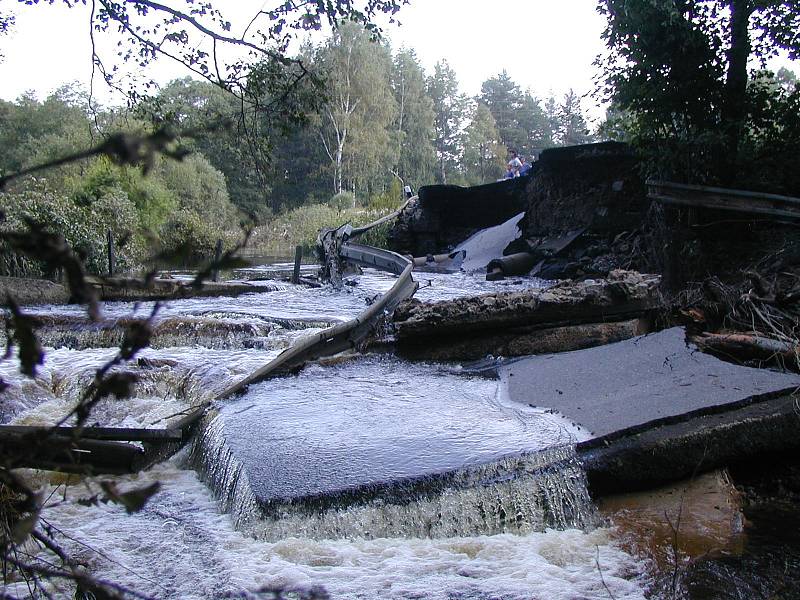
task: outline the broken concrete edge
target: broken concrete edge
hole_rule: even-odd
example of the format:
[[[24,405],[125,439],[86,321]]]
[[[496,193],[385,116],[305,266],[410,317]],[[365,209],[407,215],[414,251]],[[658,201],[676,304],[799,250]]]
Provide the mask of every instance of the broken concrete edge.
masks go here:
[[[393,319],[398,338],[428,337],[453,334],[462,335],[483,330],[497,331],[498,327],[528,326],[537,324],[551,326],[564,323],[581,323],[620,320],[661,307],[662,299],[658,289],[661,276],[618,270],[610,273],[608,279],[579,281],[567,280],[548,288],[533,288],[523,291],[499,292],[426,304],[413,300],[401,304],[395,312]]]
[[[733,402],[706,407],[676,415],[656,419],[634,426],[618,430],[606,435],[593,438],[580,444],[581,449],[587,450],[592,448],[606,446],[620,439],[629,437],[656,428],[674,425],[685,422],[689,422],[700,417],[729,413],[748,406],[785,397],[791,397],[798,392],[798,388],[791,387],[755,395]]]
[[[578,444],[576,450],[587,476],[591,495],[597,497],[624,492],[651,489],[669,482],[682,480],[710,470],[763,456],[792,452],[800,448],[800,409],[792,389],[781,392],[754,397],[738,403],[692,413],[680,417],[648,423],[644,426]]]
[[[600,322],[583,322],[579,318],[569,322],[506,328],[499,331],[479,331],[467,336],[451,335],[437,335],[402,338],[396,341],[396,354],[408,359],[442,361],[473,361],[483,359],[488,355],[500,357],[521,357],[579,350],[620,341],[650,332],[652,319],[636,311],[632,314],[606,315],[607,320]]]
[[[563,465],[576,464],[574,451],[570,445],[553,446],[536,451],[499,456],[490,462],[400,478],[344,487],[329,492],[308,494],[301,496],[272,498],[268,500],[255,499],[263,518],[278,519],[287,512],[287,507],[291,506],[293,511],[301,511],[311,515],[316,515],[329,511],[346,510],[355,506],[363,506],[377,503],[387,505],[402,506],[436,498],[448,492],[488,487],[492,485],[525,477],[532,478]]]

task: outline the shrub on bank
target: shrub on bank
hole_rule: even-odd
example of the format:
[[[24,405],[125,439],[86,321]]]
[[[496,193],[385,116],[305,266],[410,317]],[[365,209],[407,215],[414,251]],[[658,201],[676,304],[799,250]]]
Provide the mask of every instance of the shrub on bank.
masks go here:
[[[174,213],[167,221],[161,230],[161,252],[179,263],[189,263],[213,257],[218,239],[222,239],[224,248],[229,248],[235,243],[233,232],[209,220],[192,209],[184,208]]]
[[[249,249],[250,253],[278,256],[292,256],[296,245],[301,245],[308,253],[314,248],[320,228],[337,227],[349,222],[355,226],[367,224],[392,211],[359,208],[340,211],[328,204],[314,204],[301,207],[288,212],[274,216],[271,220],[256,228]],[[389,226],[385,225],[369,232],[361,239],[365,243],[379,247],[385,246]]]
[[[136,234],[138,219],[136,209],[124,193],[110,192],[100,197],[89,206],[77,205],[72,199],[52,190],[29,190],[18,193],[0,195],[0,209],[6,217],[0,228],[4,231],[25,231],[27,219],[43,226],[49,231],[61,234],[69,245],[83,258],[87,271],[96,274],[105,273],[107,269],[107,231],[111,231],[116,242],[116,257],[118,267],[122,270],[134,267],[142,257],[142,245]],[[4,242],[0,242],[0,275],[41,277],[55,275],[47,272],[43,264],[16,253]]]
[[[334,195],[331,199],[329,203],[334,209],[341,213],[353,208],[356,203],[355,197],[353,193],[347,191],[343,191]]]

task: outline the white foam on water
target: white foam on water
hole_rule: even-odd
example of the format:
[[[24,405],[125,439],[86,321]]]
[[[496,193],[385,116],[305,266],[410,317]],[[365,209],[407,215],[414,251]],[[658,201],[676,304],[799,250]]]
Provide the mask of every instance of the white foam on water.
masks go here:
[[[242,379],[277,356],[293,339],[319,330],[283,331],[283,338],[270,351],[249,349],[237,350],[213,349],[201,347],[181,347],[141,350],[133,361],[114,368],[133,372],[138,378],[132,397],[124,399],[109,397],[102,399],[93,409],[87,424],[110,427],[166,427],[170,425],[169,418],[211,399],[233,383]],[[2,393],[3,409],[0,415],[4,421],[20,425],[47,425],[56,423],[73,409],[92,381],[98,369],[115,356],[117,348],[107,348],[76,350],[61,348],[47,350],[44,362],[38,369],[36,379],[26,378],[19,373],[16,355],[0,364],[0,377],[11,384],[11,388]],[[142,358],[146,366],[140,366],[138,360]]]
[[[323,586],[333,598],[464,599],[604,599],[610,597],[629,600],[645,598],[638,579],[642,569],[637,561],[615,545],[606,529],[585,532],[576,530],[435,539],[314,540],[294,536],[274,542],[258,542],[235,530],[229,515],[220,512],[216,501],[194,471],[183,468],[177,458],[138,475],[113,478],[123,490],[159,480],[164,487],[140,513],[128,516],[120,506],[105,504],[86,506],[75,501],[96,494],[98,481],[90,482],[93,492],[82,484],[71,486],[64,502],[59,489],[42,517],[62,533],[57,536],[64,547],[98,576],[121,583],[157,598],[195,600],[220,597],[265,586]],[[138,409],[129,404],[108,400],[106,423],[144,424],[158,415],[159,401],[186,403],[213,394],[270,360],[272,350],[212,350],[207,348],[185,347],[143,351],[140,356],[153,362],[136,398],[142,405],[136,420],[125,420]],[[393,280],[388,275],[368,275],[343,293],[325,287],[317,292],[294,286],[263,294],[250,294],[234,299],[195,299],[170,303],[161,315],[219,315],[233,312],[267,318],[339,320],[355,315],[371,296],[388,288]],[[115,349],[50,350],[36,380],[21,378],[15,358],[0,363],[0,376],[12,384],[9,414],[15,417],[36,405],[51,404],[51,419],[63,416],[67,403],[75,401],[98,367],[114,355]],[[128,302],[105,306],[107,316],[129,316],[134,306]],[[438,293],[463,294],[461,281],[442,281]],[[79,308],[50,307],[36,312],[81,313]],[[26,588],[11,586],[4,591],[19,596],[27,595]],[[136,313],[146,317],[150,305],[143,302]],[[53,596],[71,597],[71,589]]]
[[[91,495],[83,484],[70,487],[65,502],[60,501],[63,489],[52,497],[60,499],[45,512],[44,518],[64,534],[58,539],[79,560],[99,576],[128,586],[161,599],[203,600],[267,586],[324,587],[334,599],[411,598],[439,599],[574,600],[608,599],[610,593],[619,600],[644,599],[637,561],[614,544],[608,529],[551,531],[520,536],[511,534],[437,539],[315,540],[291,537],[274,543],[258,542],[235,531],[228,516],[220,513],[209,491],[199,482],[195,473],[179,467],[178,458],[137,476],[113,478],[122,489],[159,480],[163,486],[140,513],[128,516],[119,505],[82,506],[74,500]]]

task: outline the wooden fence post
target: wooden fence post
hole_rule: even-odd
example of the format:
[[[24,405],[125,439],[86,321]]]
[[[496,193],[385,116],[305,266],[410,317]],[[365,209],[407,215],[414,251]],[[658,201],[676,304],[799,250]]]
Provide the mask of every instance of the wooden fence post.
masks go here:
[[[114,242],[114,238],[112,230],[108,228],[107,233],[107,246],[108,268],[108,276],[112,278],[115,274],[116,266],[116,260]]]
[[[294,266],[291,282],[295,284],[299,283],[300,273],[300,266],[302,255],[302,248],[301,244],[296,246]]]
[[[221,239],[218,239],[216,245],[215,251],[214,260],[215,265],[218,265],[221,260],[223,243]],[[219,275],[219,269],[215,267],[212,273],[212,281],[217,283]]]

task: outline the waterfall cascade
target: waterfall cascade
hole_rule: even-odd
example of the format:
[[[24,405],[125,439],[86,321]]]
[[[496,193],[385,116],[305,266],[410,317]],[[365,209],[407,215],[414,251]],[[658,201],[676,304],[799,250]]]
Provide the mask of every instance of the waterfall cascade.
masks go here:
[[[157,349],[175,347],[189,347],[196,346],[219,349],[270,349],[281,346],[279,338],[287,332],[329,327],[332,322],[318,319],[297,319],[270,317],[256,317],[231,313],[206,313],[201,315],[171,316],[157,320],[152,325],[151,347]],[[129,319],[109,319],[95,324],[86,319],[66,316],[55,316],[41,319],[41,324],[36,330],[42,345],[54,348],[68,348],[76,350],[117,347],[122,343],[125,333],[125,326]]]
[[[537,452],[507,457],[485,464],[442,473],[342,490],[288,501],[261,502],[255,494],[246,467],[226,444],[222,417],[210,414],[202,424],[192,449],[192,464],[219,499],[224,510],[231,513],[237,528],[259,539],[270,541],[296,536],[318,539],[341,538],[428,537],[436,538],[505,533],[526,533],[548,529],[587,528],[596,524],[596,514],[586,486],[586,478],[572,446],[561,446]]]

